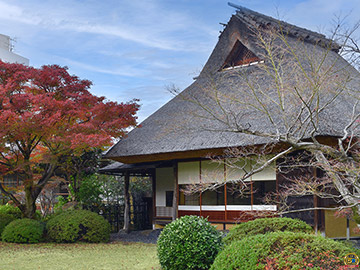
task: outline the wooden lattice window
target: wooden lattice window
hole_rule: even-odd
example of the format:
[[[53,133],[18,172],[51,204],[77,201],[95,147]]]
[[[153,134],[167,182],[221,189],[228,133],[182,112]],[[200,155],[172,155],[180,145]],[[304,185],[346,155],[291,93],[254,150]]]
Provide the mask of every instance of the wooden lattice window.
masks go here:
[[[259,58],[251,51],[247,48],[238,40],[237,40],[233,48],[230,53],[226,59],[224,64],[221,69],[224,69],[239,66],[248,64],[259,61]]]

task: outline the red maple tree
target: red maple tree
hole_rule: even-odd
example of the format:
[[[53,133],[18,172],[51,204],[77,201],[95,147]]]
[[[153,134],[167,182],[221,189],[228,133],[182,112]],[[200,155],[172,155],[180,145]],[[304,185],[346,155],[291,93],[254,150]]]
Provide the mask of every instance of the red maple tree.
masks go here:
[[[104,97],[97,97],[89,92],[91,82],[69,74],[66,67],[51,65],[37,68],[16,64],[5,63],[0,61],[0,178],[0,190],[11,198],[20,209],[25,217],[33,218],[36,209],[35,202],[44,186],[53,176],[64,156],[69,155],[80,155],[85,151],[110,145],[113,138],[119,138],[125,135],[127,129],[136,125],[136,113],[139,107],[135,100],[127,103],[119,103],[107,101]],[[16,174],[22,177],[25,196],[25,201],[21,202],[9,192],[1,182],[5,174]]]

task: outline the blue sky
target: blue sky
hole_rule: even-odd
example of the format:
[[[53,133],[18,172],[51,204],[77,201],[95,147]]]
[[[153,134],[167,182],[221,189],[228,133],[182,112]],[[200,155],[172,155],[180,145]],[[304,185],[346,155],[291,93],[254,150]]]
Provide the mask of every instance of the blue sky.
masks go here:
[[[173,97],[165,88],[173,84],[182,89],[189,85],[197,75],[205,63],[216,43],[222,26],[218,23],[227,23],[235,9],[228,6],[227,1],[217,0],[145,0],[141,1],[131,0],[14,0],[8,1],[0,0],[0,33],[16,38],[15,52],[30,59],[30,65],[38,67],[45,64],[57,64],[69,67],[70,73],[93,82],[92,92],[97,95],[106,96],[109,100],[124,101],[138,98],[142,106],[138,115],[140,122]],[[349,15],[349,22],[355,22],[360,16],[360,0],[246,0],[232,0],[231,2],[315,31],[328,31],[331,27],[331,21],[335,14]]]

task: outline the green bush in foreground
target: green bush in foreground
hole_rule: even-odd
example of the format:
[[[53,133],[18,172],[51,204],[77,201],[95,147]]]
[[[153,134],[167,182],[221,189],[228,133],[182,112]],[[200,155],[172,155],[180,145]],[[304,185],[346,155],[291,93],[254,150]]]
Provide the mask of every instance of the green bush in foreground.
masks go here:
[[[2,234],[2,240],[6,242],[17,243],[37,243],[43,241],[44,229],[44,225],[36,220],[30,219],[24,218],[26,219],[18,219],[11,222],[6,226]]]
[[[50,241],[61,243],[71,243],[80,241],[97,243],[100,242],[108,242],[110,238],[110,223],[101,216],[97,214],[90,211],[84,210],[68,210],[70,211],[65,211],[55,216],[48,221],[47,226],[47,230],[48,236]]]
[[[271,232],[284,232],[282,231],[296,232],[313,233],[313,228],[303,221],[297,219],[285,218],[260,218],[255,220],[247,222],[242,223],[237,225],[232,228],[224,239],[224,244],[229,244],[233,241],[237,240],[241,240],[247,236],[251,236],[259,234],[263,234]]]
[[[303,233],[281,232],[275,232],[262,235],[261,234],[244,238],[243,240],[233,242],[220,252],[210,270],[228,270],[237,269],[239,270],[260,269],[339,269],[344,266],[343,257],[349,253],[355,253],[359,255],[359,250],[350,247],[346,244],[314,235]]]
[[[163,270],[197,269],[209,269],[215,258],[222,246],[222,240],[221,233],[205,219],[197,216],[184,216],[167,225],[161,233],[157,242],[158,256]]]
[[[3,213],[0,212],[0,238],[1,240],[1,236],[4,229],[7,225],[15,219],[15,217],[9,214]]]
[[[22,214],[19,208],[8,204],[4,205],[0,205],[0,214],[6,214],[11,215],[15,218],[13,219],[20,219],[22,216]]]

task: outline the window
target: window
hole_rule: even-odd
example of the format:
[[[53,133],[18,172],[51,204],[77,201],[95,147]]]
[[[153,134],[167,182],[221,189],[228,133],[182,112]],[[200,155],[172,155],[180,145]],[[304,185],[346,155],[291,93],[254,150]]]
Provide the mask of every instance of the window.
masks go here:
[[[256,62],[259,62],[260,60],[254,53],[247,48],[238,40],[237,40],[233,48],[230,53],[226,59],[224,65],[223,63],[222,69],[225,69],[233,67],[240,66]]]
[[[214,190],[208,190],[202,193],[202,205],[224,205],[224,188],[222,187],[218,189],[213,191]]]
[[[254,181],[253,184],[253,198],[254,196],[253,202],[255,205],[259,205],[264,204],[263,199],[268,192],[275,192],[276,190],[276,181]]]
[[[200,193],[189,194],[191,195],[185,195],[184,191],[182,190],[186,188],[186,185],[179,185],[180,193],[179,204],[182,205],[196,205],[196,206],[200,205],[199,194]]]
[[[172,207],[173,205],[173,200],[174,192],[172,191],[166,191],[166,207]]]
[[[248,183],[246,185],[242,184],[236,184],[228,183],[227,186],[227,204],[230,205],[251,205],[251,187],[250,182],[246,182]]]

